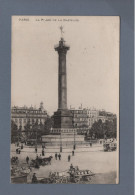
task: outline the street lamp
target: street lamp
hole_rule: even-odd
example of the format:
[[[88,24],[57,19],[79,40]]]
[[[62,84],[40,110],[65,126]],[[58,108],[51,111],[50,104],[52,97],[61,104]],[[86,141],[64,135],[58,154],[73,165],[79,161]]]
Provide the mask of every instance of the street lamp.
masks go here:
[[[35,130],[37,130],[35,131],[36,135],[35,148],[36,153],[37,151],[37,132],[38,130],[39,132],[39,127],[38,124]]]
[[[75,127],[74,130],[74,141],[73,150],[77,149],[76,148],[75,139]],[[77,128],[77,123],[76,126]]]
[[[19,127],[18,130],[18,137],[17,135],[18,139],[17,146],[19,146]]]
[[[61,129],[60,131],[60,152],[62,152],[62,140],[61,133]]]

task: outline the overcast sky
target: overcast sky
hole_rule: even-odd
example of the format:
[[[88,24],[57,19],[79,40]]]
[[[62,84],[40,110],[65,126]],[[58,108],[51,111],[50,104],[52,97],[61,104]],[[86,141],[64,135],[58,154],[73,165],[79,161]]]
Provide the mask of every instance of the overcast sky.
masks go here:
[[[11,104],[18,106],[35,106],[39,107],[40,102],[43,101],[45,109],[51,114],[58,109],[58,55],[53,46],[58,43],[61,36],[59,26],[64,25],[64,38],[66,43],[70,45],[70,49],[67,53],[67,93],[68,107],[78,108],[81,104],[85,107],[94,107],[98,109],[103,109],[118,114],[119,102],[119,17],[75,17],[54,17],[37,16],[24,17],[14,16],[12,20],[12,79],[11,83],[12,97]],[[30,20],[28,21],[21,21],[25,18]],[[72,19],[72,21],[68,21],[68,19]]]

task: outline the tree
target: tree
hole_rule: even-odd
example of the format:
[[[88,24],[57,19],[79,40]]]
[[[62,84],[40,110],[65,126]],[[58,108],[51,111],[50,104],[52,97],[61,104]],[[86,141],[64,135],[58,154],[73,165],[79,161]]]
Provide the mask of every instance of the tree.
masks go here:
[[[24,129],[26,132],[30,131],[30,127],[31,127],[29,120],[24,127]]]
[[[17,141],[18,131],[18,129],[16,124],[12,119],[11,121],[11,142],[13,142]]]
[[[53,125],[53,119],[51,117],[47,117],[46,122],[45,120],[44,127],[42,133],[42,135],[49,134],[50,132],[50,130]]]
[[[104,133],[102,120],[100,120],[95,122],[94,122],[90,131],[90,136],[93,137],[94,136],[96,138],[101,138],[99,139],[104,138]]]
[[[24,127],[26,138],[27,139],[29,139],[31,132],[30,133],[31,128],[30,121],[28,121]]]
[[[32,126],[33,137],[31,138],[35,139],[40,140],[40,139],[42,135],[42,133],[43,125],[41,121],[39,125],[37,120]]]
[[[103,139],[104,137],[111,138],[116,138],[117,126],[117,120],[115,117],[113,121],[106,120],[103,124],[102,120],[97,121],[94,123],[93,124],[89,134],[91,136],[89,137],[94,137],[99,139]]]

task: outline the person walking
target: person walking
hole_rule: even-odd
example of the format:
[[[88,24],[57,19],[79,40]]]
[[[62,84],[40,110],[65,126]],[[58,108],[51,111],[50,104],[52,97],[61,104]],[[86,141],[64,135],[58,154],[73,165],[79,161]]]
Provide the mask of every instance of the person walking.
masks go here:
[[[29,157],[27,155],[26,159],[27,165],[29,162]]]
[[[44,156],[44,148],[42,151],[42,156]]]
[[[61,160],[61,156],[60,152],[58,156],[59,160]]]
[[[55,158],[57,161],[57,153],[55,153]]]
[[[70,155],[68,155],[68,162],[70,162]]]
[[[37,148],[36,146],[35,151],[37,154]]]
[[[18,147],[16,150],[16,154],[18,154]]]
[[[60,153],[59,156],[60,159],[58,160],[61,160],[61,155]]]
[[[74,156],[74,149],[72,152],[72,156]]]

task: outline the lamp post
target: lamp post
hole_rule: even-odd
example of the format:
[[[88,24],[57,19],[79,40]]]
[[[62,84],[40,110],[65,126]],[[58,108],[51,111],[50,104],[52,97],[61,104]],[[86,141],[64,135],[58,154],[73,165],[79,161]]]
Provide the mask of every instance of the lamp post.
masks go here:
[[[60,152],[62,152],[62,142],[61,131],[60,134]]]
[[[18,137],[17,135],[18,139],[17,146],[19,146],[19,127],[18,130]]]
[[[37,131],[39,131],[39,125],[37,125],[36,130],[36,137],[35,148],[36,153],[37,151]]]
[[[77,149],[76,148],[75,139],[75,130],[76,128],[74,128],[74,141],[73,150]],[[77,123],[76,126],[77,127]]]

